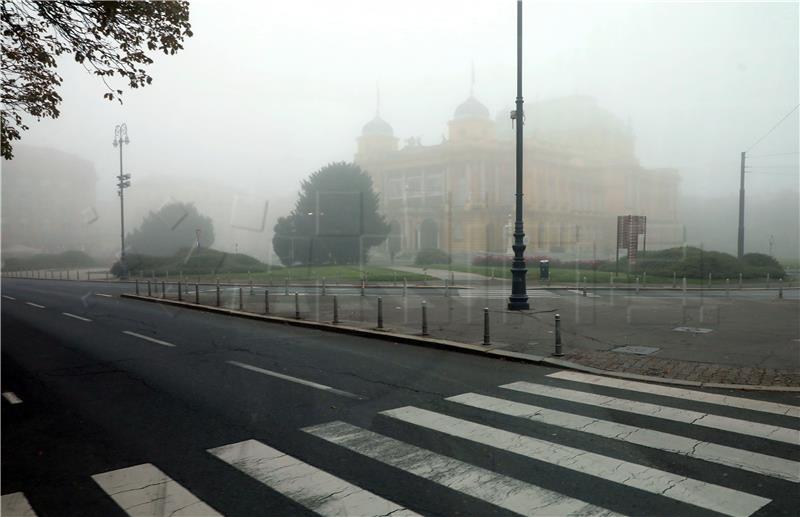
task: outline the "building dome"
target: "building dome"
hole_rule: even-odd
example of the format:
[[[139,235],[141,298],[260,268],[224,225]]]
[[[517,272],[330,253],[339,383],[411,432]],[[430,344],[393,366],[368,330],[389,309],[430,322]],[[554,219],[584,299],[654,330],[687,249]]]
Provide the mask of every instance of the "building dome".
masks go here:
[[[393,136],[393,129],[390,124],[377,115],[373,119],[363,126],[362,135],[366,136],[370,135]]]
[[[454,119],[478,118],[483,119],[490,119],[490,113],[487,107],[475,98],[474,96],[470,95],[470,97],[456,108],[454,115]]]

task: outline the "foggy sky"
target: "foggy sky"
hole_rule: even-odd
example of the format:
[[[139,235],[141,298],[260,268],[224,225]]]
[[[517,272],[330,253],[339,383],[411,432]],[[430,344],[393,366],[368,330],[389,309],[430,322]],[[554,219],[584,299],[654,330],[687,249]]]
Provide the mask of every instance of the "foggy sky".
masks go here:
[[[401,139],[418,135],[424,144],[438,144],[455,107],[469,95],[471,61],[475,67],[475,95],[494,113],[513,104],[515,93],[515,4],[514,0],[319,1],[302,2],[242,2],[197,1],[191,3],[192,36],[178,55],[155,57],[152,86],[124,93],[124,105],[103,100],[104,85],[68,57],[61,60],[63,105],[61,118],[33,123],[21,142],[66,150],[94,162],[99,176],[98,198],[115,199],[113,175],[117,174],[118,152],[111,145],[115,123],[127,122],[132,145],[125,147],[127,172],[133,173],[133,186],[126,195],[135,196],[137,179],[163,174],[186,181],[223,181],[234,189],[288,196],[298,188],[299,180],[330,161],[352,159],[361,126],[374,116],[376,81],[381,89],[381,113]],[[681,173],[683,193],[713,197],[738,192],[739,155],[798,103],[798,3],[545,3],[525,2],[525,99],[530,102],[575,94],[593,95],[600,105],[632,124],[638,157],[646,167],[676,167]],[[755,170],[771,174],[748,175],[748,196],[798,189],[797,154],[753,161]],[[750,153],[754,155],[798,151],[798,111]]]

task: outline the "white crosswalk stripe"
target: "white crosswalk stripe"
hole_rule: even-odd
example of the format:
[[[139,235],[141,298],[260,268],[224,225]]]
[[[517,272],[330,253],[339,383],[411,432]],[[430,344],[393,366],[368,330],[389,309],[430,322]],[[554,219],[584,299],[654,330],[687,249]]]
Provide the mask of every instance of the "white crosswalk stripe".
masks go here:
[[[503,388],[535,395],[627,412],[694,425],[788,443],[796,445],[800,444],[800,431],[792,429],[755,422],[695,411],[675,408],[603,395],[525,382],[516,382],[501,386]]]
[[[177,516],[192,517],[219,516],[219,513],[199,499],[152,464],[148,463],[93,475],[92,479],[130,516]]]
[[[305,507],[323,516],[342,516],[347,515],[370,516],[382,516],[390,513],[394,516],[413,516],[417,514],[398,505],[280,451],[255,440],[249,440],[210,449],[210,453]]]
[[[617,515],[600,507],[478,467],[342,422],[338,421],[303,429],[308,433],[373,459],[508,510],[524,515],[538,515],[542,516],[559,515],[606,516]]]
[[[583,416],[473,393],[467,393],[445,399],[450,401],[486,410],[613,439],[692,457],[794,482],[800,482],[800,462],[785,459],[667,433],[610,421]]]
[[[721,405],[755,411],[764,412],[800,418],[800,406],[795,406],[745,398],[660,385],[589,374],[566,370],[547,375],[547,377],[601,386],[636,391],[668,397],[672,397],[699,402]]]
[[[14,493],[7,494],[0,496],[0,515],[4,517],[36,517],[36,514],[25,495],[21,492],[16,492]]]
[[[750,515],[768,503],[769,499],[649,467],[519,434],[411,406],[381,412],[382,415],[451,436],[462,438],[479,444],[492,447],[627,486],[727,515]]]

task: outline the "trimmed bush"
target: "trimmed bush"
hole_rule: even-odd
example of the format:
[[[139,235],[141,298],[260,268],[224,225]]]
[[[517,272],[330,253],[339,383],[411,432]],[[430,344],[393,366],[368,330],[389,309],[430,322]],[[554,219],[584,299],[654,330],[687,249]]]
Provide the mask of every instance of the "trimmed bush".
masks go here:
[[[39,254],[26,257],[14,257],[3,260],[5,263],[4,268],[8,270],[39,269],[64,268],[89,267],[98,265],[95,260],[87,254],[81,251],[66,251],[58,254]]]
[[[436,264],[450,264],[450,256],[445,252],[438,249],[426,249],[418,252],[413,263],[417,266],[422,266]]]
[[[134,254],[126,256],[126,260],[129,274],[135,272],[142,271],[145,275],[154,272],[158,276],[170,271],[174,273],[181,271],[185,274],[221,274],[266,271],[269,267],[250,255],[229,253],[216,250],[202,248],[191,252],[187,247],[170,257],[164,257]],[[120,277],[121,269],[119,262],[115,262],[111,269],[112,274]]]

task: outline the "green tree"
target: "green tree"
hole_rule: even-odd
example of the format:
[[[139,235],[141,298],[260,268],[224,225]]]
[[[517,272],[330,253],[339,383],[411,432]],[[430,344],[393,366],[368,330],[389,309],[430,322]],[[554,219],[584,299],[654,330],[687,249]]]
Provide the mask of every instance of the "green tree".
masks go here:
[[[195,246],[197,238],[197,230],[200,230],[200,246],[208,249],[214,241],[214,231],[212,218],[200,214],[194,204],[176,202],[164,206],[157,212],[150,212],[144,219],[140,227],[126,237],[126,242],[131,248],[133,253],[156,256],[173,256],[179,249]]]
[[[192,36],[189,20],[189,1],[96,1],[80,0],[65,2],[24,0],[4,1],[1,8],[3,57],[2,64],[2,156],[6,159],[13,159],[13,141],[21,138],[21,132],[29,128],[23,121],[23,113],[38,118],[58,118],[61,98],[57,91],[63,79],[56,71],[58,55],[69,54],[88,71],[102,79],[108,89],[104,96],[108,100],[119,99],[123,91],[110,86],[106,79],[120,75],[131,88],[144,87],[152,81],[144,67],[152,63],[147,51],[162,51],[166,54],[174,54],[181,49],[184,38]]]
[[[370,177],[355,164],[340,162],[330,164],[315,172],[302,182],[298,199],[293,210],[288,216],[280,218],[274,228],[273,248],[284,265],[303,264],[345,264],[366,263],[369,249],[385,241],[390,228],[378,210],[379,202]]]

